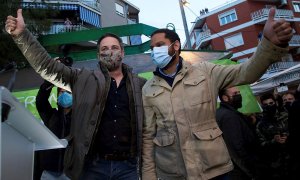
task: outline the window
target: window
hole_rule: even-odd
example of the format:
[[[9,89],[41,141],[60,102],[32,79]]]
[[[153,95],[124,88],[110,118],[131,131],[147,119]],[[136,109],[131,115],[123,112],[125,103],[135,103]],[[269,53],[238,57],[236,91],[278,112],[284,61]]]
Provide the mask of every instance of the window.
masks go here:
[[[295,12],[300,12],[300,1],[294,1],[292,2]]]
[[[224,38],[224,41],[226,49],[230,49],[235,47],[240,46],[244,44],[243,38],[241,33],[237,34],[236,34],[232,36]]]
[[[119,37],[121,38],[124,45],[128,45],[128,37],[126,36],[122,36],[124,37]]]
[[[243,63],[247,61],[249,59],[247,58],[243,58],[238,60],[239,63]]]
[[[237,20],[237,15],[235,9],[234,9],[232,10],[231,10],[219,15],[219,21],[221,26],[232,22]]]
[[[124,11],[124,7],[121,5],[117,3],[115,3],[116,9],[116,13],[122,16],[126,15],[125,14]]]

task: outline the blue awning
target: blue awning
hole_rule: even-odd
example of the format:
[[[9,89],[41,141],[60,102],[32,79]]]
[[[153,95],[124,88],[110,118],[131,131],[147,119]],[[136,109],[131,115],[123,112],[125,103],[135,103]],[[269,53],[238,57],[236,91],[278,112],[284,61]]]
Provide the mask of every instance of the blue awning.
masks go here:
[[[84,7],[80,6],[79,8],[80,12],[80,16],[81,20],[82,20],[88,23],[97,27],[101,27],[100,19],[101,17],[100,15]]]
[[[76,4],[52,4],[48,3],[48,4],[32,2],[23,2],[22,4],[22,8],[27,9],[25,8],[32,9],[44,9],[48,8],[48,9],[67,10],[80,10],[80,16],[81,20],[92,25],[96,27],[101,27],[101,23],[100,21],[101,15],[91,10]]]

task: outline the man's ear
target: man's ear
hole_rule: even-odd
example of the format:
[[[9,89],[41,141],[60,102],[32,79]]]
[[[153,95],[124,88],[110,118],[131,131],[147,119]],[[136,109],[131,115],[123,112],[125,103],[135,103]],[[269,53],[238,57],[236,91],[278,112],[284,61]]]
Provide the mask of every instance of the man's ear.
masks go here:
[[[221,98],[224,102],[228,102],[229,101],[228,96],[224,95],[223,94]]]
[[[176,52],[178,52],[180,48],[181,45],[179,41],[177,39],[174,43],[174,46],[173,46]]]

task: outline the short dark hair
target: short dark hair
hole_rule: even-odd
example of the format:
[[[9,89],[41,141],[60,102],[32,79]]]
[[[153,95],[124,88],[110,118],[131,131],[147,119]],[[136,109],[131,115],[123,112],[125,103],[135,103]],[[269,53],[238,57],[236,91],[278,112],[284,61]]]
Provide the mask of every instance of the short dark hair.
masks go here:
[[[223,95],[227,95],[227,89],[223,88],[225,89],[221,89],[219,92],[219,98],[222,103],[224,100],[222,98]]]
[[[123,42],[121,38],[115,34],[111,33],[107,33],[105,34],[98,39],[97,44],[97,48],[99,52],[100,48],[100,44],[103,39],[107,37],[111,37],[117,39],[122,50],[124,49]]]
[[[180,42],[178,43],[182,43],[180,41],[180,39],[177,33],[173,30],[168,29],[166,28],[162,28],[164,29],[159,29],[155,31],[151,34],[151,38],[152,37],[156,34],[160,33],[164,33],[165,34],[165,38],[169,39],[171,42],[172,43],[176,41],[176,40]],[[181,46],[180,44],[179,53],[180,54],[181,52]]]
[[[270,99],[274,100],[275,103],[276,101],[274,95],[271,93],[265,93],[267,94],[262,94],[264,95],[260,96],[260,100],[262,104],[263,102],[264,101],[268,99]]]

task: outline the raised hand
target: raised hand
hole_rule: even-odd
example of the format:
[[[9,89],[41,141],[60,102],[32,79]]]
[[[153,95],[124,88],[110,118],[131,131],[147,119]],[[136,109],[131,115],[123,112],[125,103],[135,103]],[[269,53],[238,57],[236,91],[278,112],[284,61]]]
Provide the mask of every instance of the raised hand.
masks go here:
[[[267,21],[264,27],[263,33],[265,37],[269,40],[274,44],[278,46],[285,45],[289,44],[288,43],[291,39],[293,35],[291,25],[290,27],[290,23],[285,21],[284,19],[274,20],[275,13],[275,9],[273,8],[271,8],[269,12],[269,16]]]
[[[16,36],[20,34],[24,31],[25,27],[24,19],[22,15],[22,9],[18,9],[17,14],[17,18],[16,18],[12,16],[11,15],[7,17],[5,28],[7,32],[13,36]]]

